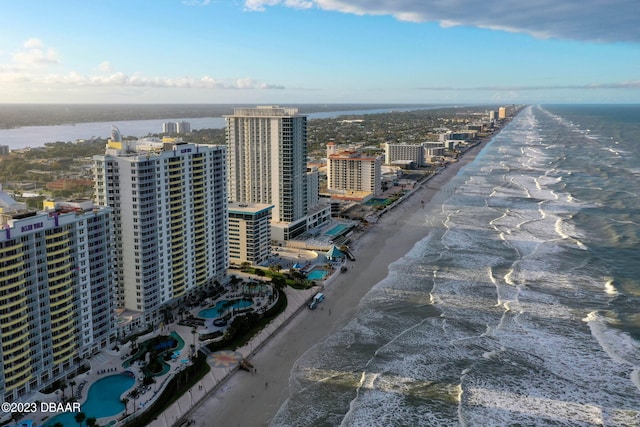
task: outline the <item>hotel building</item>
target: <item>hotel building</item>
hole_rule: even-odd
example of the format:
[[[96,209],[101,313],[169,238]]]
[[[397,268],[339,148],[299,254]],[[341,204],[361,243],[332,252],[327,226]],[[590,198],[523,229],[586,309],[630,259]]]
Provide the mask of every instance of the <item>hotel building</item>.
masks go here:
[[[225,116],[227,124],[226,133],[229,161],[229,200],[241,203],[256,203],[273,205],[271,228],[272,239],[279,241],[287,241],[305,232],[307,228],[308,203],[307,156],[307,117],[298,113],[297,109],[272,106],[259,106],[255,108],[236,108],[233,115]]]
[[[262,204],[247,204],[235,202],[230,202],[229,207],[229,252],[230,262],[238,265],[248,261],[253,265],[257,265],[267,260],[271,252],[271,237],[270,226],[272,205]]]
[[[399,164],[403,164],[407,162],[413,163],[414,165],[419,167],[425,165],[425,150],[423,144],[398,144],[384,143],[385,155],[385,164],[390,165]]]
[[[161,310],[165,305],[197,292],[202,287],[224,278],[228,267],[226,155],[226,148],[221,146],[206,146],[179,143],[171,139],[167,142],[138,144],[134,141],[123,141],[115,128],[105,154],[94,156],[96,188],[95,197],[97,205],[113,207],[115,260],[114,268],[117,286],[117,306],[124,310],[135,326],[162,321]]]
[[[55,381],[77,371],[87,358],[115,342],[114,302],[110,239],[112,234],[109,208],[96,208],[90,200],[48,204],[49,211],[38,212],[16,202],[0,188],[0,294],[0,344],[1,348],[0,379],[0,392],[3,401],[15,401],[50,385]]]
[[[327,174],[328,184],[327,188],[333,197],[345,198],[354,200],[359,199],[365,200],[371,197],[378,195],[382,192],[381,177],[381,158],[372,156],[363,156],[360,152],[348,150],[338,152],[334,143],[327,143],[327,157],[328,161]]]

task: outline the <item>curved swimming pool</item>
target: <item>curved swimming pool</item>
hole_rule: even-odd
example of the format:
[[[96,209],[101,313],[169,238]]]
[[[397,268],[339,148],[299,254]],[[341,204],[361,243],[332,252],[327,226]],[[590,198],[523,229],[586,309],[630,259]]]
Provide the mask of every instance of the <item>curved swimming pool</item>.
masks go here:
[[[118,374],[101,378],[90,386],[87,399],[81,407],[82,412],[89,418],[93,417],[98,418],[114,416],[124,411],[124,405],[120,400],[123,393],[132,387],[135,383],[135,379],[131,376],[123,374]],[[54,417],[45,423],[43,427],[50,427],[59,422],[66,427],[71,427],[79,425],[75,420],[76,413],[65,413]]]

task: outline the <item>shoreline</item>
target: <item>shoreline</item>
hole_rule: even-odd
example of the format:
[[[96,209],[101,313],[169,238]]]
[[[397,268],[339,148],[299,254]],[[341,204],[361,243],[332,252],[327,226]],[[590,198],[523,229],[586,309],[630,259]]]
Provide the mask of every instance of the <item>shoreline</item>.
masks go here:
[[[258,371],[255,375],[238,372],[219,384],[214,393],[186,415],[195,421],[195,426],[220,425],[229,426],[268,425],[281,406],[289,398],[289,378],[294,365],[305,353],[343,327],[354,317],[361,300],[373,287],[388,276],[390,265],[407,254],[418,242],[428,235],[430,229],[425,226],[424,211],[436,200],[441,188],[457,175],[461,168],[475,159],[485,146],[504,128],[506,122],[499,130],[466,151],[459,159],[428,179],[420,183],[418,188],[398,206],[384,214],[350,245],[357,261],[348,263],[348,272],[338,275],[325,288],[326,299],[318,310],[299,310],[295,315],[295,322],[288,321],[283,327],[270,336],[252,356],[251,361]]]

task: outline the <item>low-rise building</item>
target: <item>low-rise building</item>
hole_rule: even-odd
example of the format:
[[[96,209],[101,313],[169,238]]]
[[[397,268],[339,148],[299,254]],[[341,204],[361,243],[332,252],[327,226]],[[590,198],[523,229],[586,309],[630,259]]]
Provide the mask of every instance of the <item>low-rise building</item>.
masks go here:
[[[395,165],[405,167],[409,163],[419,167],[425,165],[425,150],[423,144],[398,144],[384,143],[385,153],[385,164],[390,165]]]
[[[248,203],[230,202],[228,207],[229,223],[229,255],[230,263],[237,264],[248,262],[253,265],[257,265],[267,260],[270,254],[271,248],[271,229],[270,224],[273,205],[252,203]]]

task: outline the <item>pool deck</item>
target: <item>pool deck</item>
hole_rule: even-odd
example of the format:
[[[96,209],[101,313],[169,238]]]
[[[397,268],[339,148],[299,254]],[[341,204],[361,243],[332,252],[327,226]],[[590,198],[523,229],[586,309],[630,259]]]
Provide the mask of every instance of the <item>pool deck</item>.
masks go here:
[[[190,390],[178,399],[148,426],[155,427],[170,427],[176,425],[181,421],[188,419],[193,409],[204,400],[213,396],[223,396],[226,390],[224,386],[225,381],[239,369],[238,365],[226,367],[215,367],[210,358],[209,363],[211,370]],[[318,292],[319,287],[315,286],[306,290],[297,290],[289,288],[285,288],[288,302],[287,307],[283,313],[267,325],[259,334],[255,336],[244,346],[236,350],[246,359],[250,359],[268,340],[274,334],[283,327],[300,311],[306,308],[307,303],[312,296]],[[180,326],[176,326],[181,335]],[[186,332],[190,334],[190,329],[186,328]]]
[[[192,410],[205,399],[214,395],[221,396],[225,393],[224,382],[240,368],[237,364],[226,367],[214,366],[213,358],[209,355],[210,372],[175,402],[154,421],[150,426],[174,426],[179,420],[187,419]],[[91,370],[72,378],[75,383],[73,390],[78,402],[82,404],[86,401],[91,385],[101,378],[130,371],[135,375],[137,387],[143,375],[139,365],[134,364],[124,368],[123,364],[132,352],[131,343],[119,346],[119,351],[111,350],[104,350],[90,359]],[[322,286],[315,286],[306,290],[297,290],[290,288],[284,288],[288,303],[284,312],[266,326],[259,334],[255,336],[243,347],[236,350],[248,361],[267,341],[270,337],[287,324],[295,315],[306,307],[308,302]],[[189,345],[193,343],[192,327],[173,322],[138,338],[138,344],[159,335],[168,335],[175,332],[184,340],[185,344],[180,357],[166,363],[170,365],[169,373],[174,374],[184,367],[183,359],[188,358]],[[136,399],[136,412],[152,403],[160,395],[164,386],[174,375],[163,375]],[[62,393],[58,391],[47,395],[40,393],[34,398],[42,402],[58,402],[62,400]],[[56,414],[37,414],[25,418],[31,419],[36,427],[42,425]],[[105,425],[111,422],[117,422],[123,417],[120,413],[113,416],[98,419],[99,425]],[[130,398],[126,408],[130,419],[134,416],[134,402]],[[68,381],[64,396],[69,397],[72,391]],[[202,307],[192,309],[192,314],[197,315]],[[327,277],[324,283],[328,284],[331,278]],[[123,398],[131,391],[131,388],[124,393]],[[206,326],[200,330],[208,330]],[[195,343],[199,346],[203,343]]]
[[[239,369],[239,365],[217,366],[213,363],[213,357],[209,356],[210,371],[186,393],[177,400],[149,425],[155,427],[170,427],[188,418],[190,413],[204,400],[213,396],[223,396],[226,390],[224,386],[225,381]],[[139,367],[135,364],[126,368],[122,366],[127,358],[123,356],[131,352],[131,344],[120,345],[120,351],[106,350],[91,358],[91,370],[74,378],[76,385],[73,390],[81,404],[85,401],[91,384],[104,377],[129,371],[133,372],[138,380],[136,384],[140,384],[139,378],[143,375]],[[297,290],[290,288],[284,288],[288,303],[284,312],[271,322],[245,345],[237,350],[248,361],[268,340],[273,335],[290,321],[297,313],[306,308],[308,302],[321,287],[315,286],[306,290]],[[158,335],[175,332],[181,336],[185,342],[183,354],[192,342],[192,327],[171,323],[160,330],[156,330],[138,338],[138,343]],[[173,375],[166,375],[161,377],[136,399],[136,406],[146,407],[161,395],[162,388]],[[40,394],[37,399],[44,402],[55,402],[60,400],[61,394],[52,393],[48,395]],[[171,374],[181,370],[183,356],[169,362]],[[41,425],[53,417],[33,414],[29,419],[33,420],[33,425]],[[101,426],[121,418],[121,413],[116,416],[97,419]],[[128,407],[129,420],[133,418],[133,400],[129,398]],[[66,388],[66,397],[71,393],[70,387]],[[81,383],[85,384],[78,394],[78,387]]]

